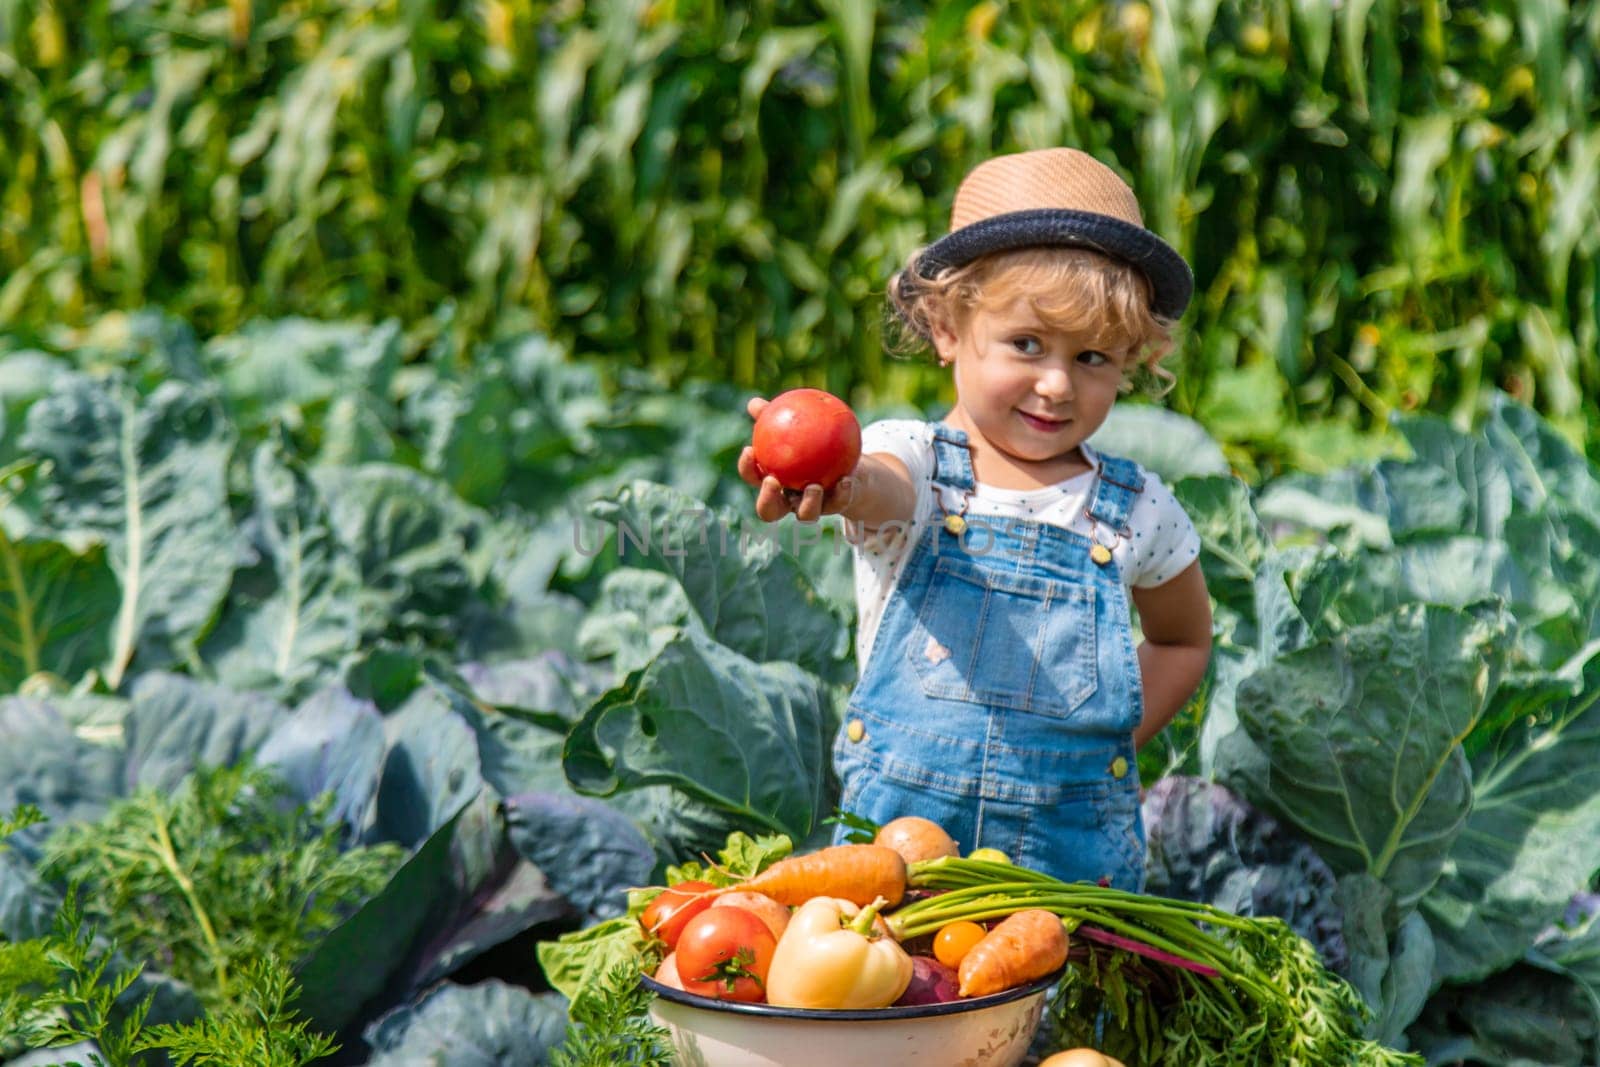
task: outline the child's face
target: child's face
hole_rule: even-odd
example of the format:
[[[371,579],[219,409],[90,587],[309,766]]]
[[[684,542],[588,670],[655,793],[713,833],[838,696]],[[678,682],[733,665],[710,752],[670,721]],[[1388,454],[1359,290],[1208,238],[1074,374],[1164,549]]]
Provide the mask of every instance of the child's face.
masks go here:
[[[1003,307],[973,309],[965,330],[958,333],[947,326],[935,328],[935,344],[943,360],[953,360],[958,406],[992,446],[1023,462],[1047,462],[1072,452],[1102,424],[1117,398],[1129,352],[1127,343],[1080,330],[1067,330],[1045,324],[1024,299]]]

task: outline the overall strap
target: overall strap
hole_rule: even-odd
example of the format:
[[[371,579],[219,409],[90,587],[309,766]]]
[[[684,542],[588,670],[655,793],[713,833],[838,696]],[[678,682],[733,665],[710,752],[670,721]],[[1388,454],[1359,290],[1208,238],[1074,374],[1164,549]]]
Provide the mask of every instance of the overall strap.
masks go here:
[[[1125,534],[1133,506],[1144,485],[1144,476],[1138,464],[1123,458],[1101,455],[1093,496],[1086,510],[1095,521],[1111,530]]]
[[[933,482],[961,491],[971,491],[976,486],[971,459],[971,453],[966,433],[940,422],[932,423],[934,438],[933,445],[935,462]]]

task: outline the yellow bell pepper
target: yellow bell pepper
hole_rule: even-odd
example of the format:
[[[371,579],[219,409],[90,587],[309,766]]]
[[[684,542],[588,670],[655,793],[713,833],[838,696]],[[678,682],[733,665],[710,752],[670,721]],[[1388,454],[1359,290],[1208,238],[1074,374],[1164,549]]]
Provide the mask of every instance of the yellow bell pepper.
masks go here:
[[[914,973],[911,958],[890,935],[873,931],[874,920],[887,901],[880,897],[864,909],[840,898],[816,897],[803,904],[792,916],[777,947],[767,976],[767,1002],[780,1006],[819,1009],[863,1009],[889,1006],[904,993]]]

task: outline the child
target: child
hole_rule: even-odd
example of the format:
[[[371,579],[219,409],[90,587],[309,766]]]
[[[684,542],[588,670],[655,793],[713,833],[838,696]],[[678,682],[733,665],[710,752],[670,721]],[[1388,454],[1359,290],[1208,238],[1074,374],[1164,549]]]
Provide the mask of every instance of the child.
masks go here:
[[[1133,192],[1112,170],[1082,152],[1061,148],[996,157],[973,169],[955,195],[950,234],[916,254],[889,286],[897,313],[953,370],[957,403],[942,422],[884,421],[867,427],[856,471],[826,493],[816,484],[793,496],[759,470],[748,447],[739,460],[740,475],[760,489],[755,510],[767,522],[793,511],[803,522],[836,512],[873,533],[855,546],[861,674],[833,749],[845,810],[879,822],[909,813],[934,819],[967,851],[984,846],[1065,880],[1101,881],[1135,891],[1144,885],[1144,842],[1135,751],[1167,724],[1198,685],[1210,656],[1211,616],[1193,525],[1161,481],[1130,461],[1101,454],[1086,444],[1136,371],[1171,380],[1158,365],[1193,289],[1185,260],[1144,227]],[[1134,648],[1129,601],[1137,608],[1144,641]]]

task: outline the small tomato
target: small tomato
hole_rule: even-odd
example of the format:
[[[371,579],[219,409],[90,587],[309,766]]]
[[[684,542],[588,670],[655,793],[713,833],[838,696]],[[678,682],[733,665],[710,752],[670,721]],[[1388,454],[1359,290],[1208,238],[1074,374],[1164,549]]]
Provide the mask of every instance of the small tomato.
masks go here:
[[[679,976],[687,992],[718,999],[753,1002],[765,1000],[765,984],[777,943],[766,923],[752,912],[740,908],[727,907],[709,909],[694,917],[683,929],[676,951]]]
[[[714,898],[704,893],[714,888],[710,883],[702,881],[685,881],[664,890],[647,905],[639,919],[645,931],[661,939],[671,951],[675,947],[683,929],[690,920],[711,906]]]
[[[970,950],[974,946],[986,936],[987,932],[984,927],[975,922],[963,920],[951,923],[940,929],[934,939],[934,953],[938,961],[949,967],[958,967]]]

